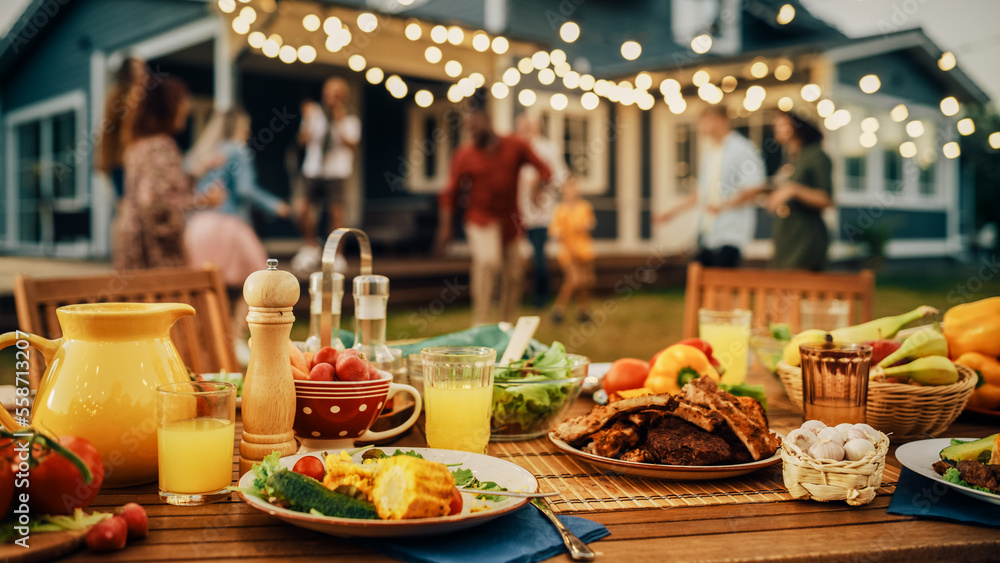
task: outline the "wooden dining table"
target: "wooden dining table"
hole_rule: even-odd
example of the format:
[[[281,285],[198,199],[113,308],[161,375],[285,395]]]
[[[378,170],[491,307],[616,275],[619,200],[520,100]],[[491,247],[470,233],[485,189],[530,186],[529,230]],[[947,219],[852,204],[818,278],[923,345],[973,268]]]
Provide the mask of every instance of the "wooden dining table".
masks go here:
[[[737,481],[675,482],[615,475],[560,451],[544,437],[521,443],[491,443],[489,453],[531,469],[544,488],[558,488],[564,495],[549,500],[558,514],[582,516],[607,526],[611,535],[591,544],[599,561],[836,561],[876,562],[881,561],[1000,561],[1000,529],[887,514],[899,466],[891,448],[880,494],[869,504],[855,508],[845,503],[790,499],[781,484],[780,464]],[[249,506],[235,494],[226,502],[185,508],[160,502],[155,483],[137,487],[103,490],[91,508],[108,511],[127,502],[139,502],[149,514],[149,535],[118,552],[98,554],[81,549],[65,556],[65,561],[153,561],[207,559],[226,561],[313,559],[376,562],[394,560],[355,541],[295,527]],[[784,393],[779,381],[766,372],[751,372],[751,382],[766,385],[771,428],[787,432],[803,421]],[[943,436],[980,437],[997,431],[996,420],[962,417]],[[420,422],[412,430],[391,444],[391,448],[427,446]],[[570,415],[585,414],[595,403],[583,395],[573,406]],[[234,479],[238,479],[236,457],[240,433],[238,426],[234,455]],[[565,552],[551,561],[571,561]],[[622,498],[641,490],[640,498]],[[928,479],[928,491],[937,490]]]

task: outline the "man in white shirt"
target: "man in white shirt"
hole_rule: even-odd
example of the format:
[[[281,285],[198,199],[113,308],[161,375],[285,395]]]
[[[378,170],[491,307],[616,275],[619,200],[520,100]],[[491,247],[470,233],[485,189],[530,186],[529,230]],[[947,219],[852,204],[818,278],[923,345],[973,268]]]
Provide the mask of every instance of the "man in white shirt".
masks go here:
[[[295,211],[304,239],[304,247],[293,259],[292,268],[308,273],[319,268],[321,254],[317,232],[319,210],[326,207],[331,230],[344,225],[344,203],[346,182],[353,174],[354,154],[361,137],[361,124],[358,116],[346,113],[350,90],[346,80],[334,77],[325,82],[322,94],[322,105],[309,101],[303,104],[303,116],[299,134],[299,143],[306,148],[302,168],[304,182],[304,194],[296,200]]]
[[[524,229],[533,249],[534,261],[534,289],[531,302],[537,308],[545,307],[548,298],[549,282],[547,259],[545,249],[548,237],[548,229],[556,205],[559,199],[558,188],[565,179],[568,173],[565,161],[555,145],[540,134],[540,129],[537,119],[522,113],[517,119],[516,126],[517,135],[530,144],[532,149],[539,158],[550,167],[552,174],[552,181],[548,183],[542,182],[536,169],[531,166],[522,166],[519,179],[519,208]]]
[[[753,237],[756,223],[755,207],[747,204],[762,191],[766,178],[765,166],[758,150],[749,140],[732,130],[726,108],[720,105],[709,105],[700,115],[698,123],[699,134],[704,140],[698,175],[698,189],[672,208],[654,217],[655,222],[668,221],[687,209],[697,206],[701,212],[699,219],[699,248],[696,260],[709,267],[736,267],[740,264],[743,248]]]

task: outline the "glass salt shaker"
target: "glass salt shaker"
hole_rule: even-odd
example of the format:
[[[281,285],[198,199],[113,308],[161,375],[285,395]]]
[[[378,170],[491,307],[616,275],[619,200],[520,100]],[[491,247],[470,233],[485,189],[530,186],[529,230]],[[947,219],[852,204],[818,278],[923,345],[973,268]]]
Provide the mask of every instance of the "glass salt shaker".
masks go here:
[[[304,346],[304,352],[316,352],[321,348],[324,334],[330,334],[331,346],[340,351],[346,349],[339,336],[341,316],[341,306],[344,290],[344,276],[340,273],[333,273],[333,289],[331,297],[331,326],[322,326],[322,313],[323,299],[322,284],[323,272],[315,272],[310,275],[310,317],[309,334]]]

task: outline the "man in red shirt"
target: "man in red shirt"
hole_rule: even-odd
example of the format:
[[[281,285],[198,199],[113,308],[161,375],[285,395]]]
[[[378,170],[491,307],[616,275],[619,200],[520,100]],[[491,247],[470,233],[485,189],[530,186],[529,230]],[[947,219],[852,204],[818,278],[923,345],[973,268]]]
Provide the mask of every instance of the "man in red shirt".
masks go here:
[[[440,251],[452,238],[453,210],[462,191],[467,191],[465,207],[465,232],[472,260],[470,282],[474,326],[491,322],[491,303],[498,276],[501,280],[499,311],[501,321],[514,321],[522,293],[524,270],[519,244],[522,233],[518,208],[518,179],[521,166],[528,163],[537,169],[544,184],[552,178],[550,168],[537,157],[528,144],[516,137],[496,135],[488,114],[481,105],[466,116],[465,123],[471,141],[458,148],[452,158],[449,182],[439,198],[440,211],[437,246]]]

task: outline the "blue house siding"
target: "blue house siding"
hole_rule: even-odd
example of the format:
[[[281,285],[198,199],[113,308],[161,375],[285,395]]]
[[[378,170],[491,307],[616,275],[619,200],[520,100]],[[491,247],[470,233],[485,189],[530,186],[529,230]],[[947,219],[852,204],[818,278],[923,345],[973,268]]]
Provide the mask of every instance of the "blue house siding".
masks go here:
[[[856,240],[860,231],[873,224],[882,225],[890,231],[890,240],[947,239],[948,212],[944,211],[917,211],[888,209],[879,217],[873,220],[870,208],[840,207],[839,212],[839,241],[851,242],[852,238]]]
[[[207,5],[188,2],[167,2],[152,0],[78,0],[65,6],[60,18],[50,23],[54,28],[38,36],[3,80],[4,113],[79,88],[90,90],[90,57],[94,50],[110,51],[155,35],[202,17],[209,13]]]
[[[866,58],[844,62],[837,65],[837,72],[840,83],[857,89],[860,79],[865,75],[874,74],[880,78],[881,87],[878,93],[937,107],[942,98],[947,96],[940,83],[934,81],[930,74],[902,52],[894,52]]]

